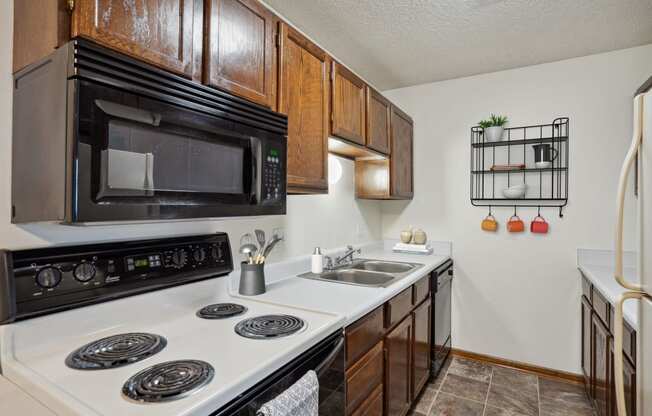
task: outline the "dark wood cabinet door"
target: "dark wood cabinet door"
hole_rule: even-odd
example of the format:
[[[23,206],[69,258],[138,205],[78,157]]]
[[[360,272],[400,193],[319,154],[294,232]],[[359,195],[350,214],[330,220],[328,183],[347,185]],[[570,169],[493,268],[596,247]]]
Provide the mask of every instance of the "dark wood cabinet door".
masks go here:
[[[408,317],[387,334],[385,340],[385,416],[404,416],[409,410],[411,403],[411,380],[413,328],[412,317]]]
[[[592,325],[591,321],[592,311],[591,305],[583,295],[581,301],[581,365],[585,381],[585,387],[590,398],[594,398],[593,389],[593,384],[591,378],[592,352],[592,336],[591,331]]]
[[[330,60],[329,55],[285,23],[281,23],[280,32],[279,111],[288,115],[288,191],[295,193],[323,193],[328,191],[328,142],[329,100],[330,94],[329,83]]]
[[[367,86],[366,91],[367,106],[366,107],[367,114],[366,123],[366,128],[367,146],[372,149],[385,154],[390,154],[390,129],[391,103],[379,93],[371,87]]]
[[[413,196],[413,123],[411,118],[406,114],[392,105],[391,120],[391,146],[390,169],[390,183],[391,197],[397,199],[411,199]]]
[[[275,26],[276,16],[256,0],[206,0],[206,54],[204,74],[204,82],[215,87],[224,89],[249,100],[268,107],[275,108],[275,73],[274,69],[275,57]]]
[[[358,77],[339,63],[333,61],[332,68],[332,94],[331,135],[354,142],[361,145],[365,145],[366,118],[365,82]]]
[[[149,0],[129,1],[107,0],[76,0],[72,17],[71,35],[84,37],[118,51],[188,77],[195,77],[201,69],[201,63],[203,15],[203,0]]]
[[[414,336],[413,337],[413,377],[412,400],[415,400],[418,395],[429,379],[430,373],[431,331],[431,302],[429,298],[416,308],[413,313]]]
[[[600,319],[598,315],[594,313],[591,318],[592,324],[592,338],[593,350],[592,377],[594,398],[593,399],[598,416],[608,416],[610,408],[610,386],[611,382],[610,373],[610,354],[609,347],[611,340],[611,336],[607,327]]]
[[[623,359],[623,374],[625,394],[626,411],[628,416],[632,416],[636,415],[636,370],[635,365],[631,363],[629,359],[625,356]],[[610,389],[610,416],[619,416],[617,410],[615,391],[614,364],[613,342],[610,342],[610,378],[611,382]]]
[[[376,388],[371,394],[351,415],[354,416],[383,416],[383,385],[381,384],[376,387]]]

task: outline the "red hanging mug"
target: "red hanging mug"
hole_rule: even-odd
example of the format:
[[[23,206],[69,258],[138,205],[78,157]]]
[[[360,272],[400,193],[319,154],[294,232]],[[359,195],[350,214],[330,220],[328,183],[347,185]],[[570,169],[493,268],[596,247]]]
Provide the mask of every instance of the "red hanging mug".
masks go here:
[[[549,225],[545,220],[544,218],[539,215],[531,222],[531,224],[530,229],[532,233],[546,234],[549,230]]]

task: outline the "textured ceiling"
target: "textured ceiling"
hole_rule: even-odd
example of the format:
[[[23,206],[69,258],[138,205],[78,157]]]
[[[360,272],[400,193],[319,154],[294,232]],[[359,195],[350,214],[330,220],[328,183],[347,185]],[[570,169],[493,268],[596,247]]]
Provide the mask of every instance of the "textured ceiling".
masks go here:
[[[542,63],[652,43],[652,0],[264,0],[271,6],[363,77],[382,90]]]

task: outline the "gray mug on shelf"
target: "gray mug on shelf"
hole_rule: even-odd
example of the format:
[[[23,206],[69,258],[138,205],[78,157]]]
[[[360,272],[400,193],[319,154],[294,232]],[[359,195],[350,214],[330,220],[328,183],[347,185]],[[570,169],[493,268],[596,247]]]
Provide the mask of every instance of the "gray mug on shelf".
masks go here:
[[[556,159],[558,155],[558,151],[553,147],[549,144],[538,144],[532,146],[534,150],[535,167],[540,168],[549,168],[552,164],[552,162]]]
[[[239,289],[239,294],[249,296],[259,295],[266,292],[264,269],[264,264],[250,264],[242,261],[241,266],[241,273]]]

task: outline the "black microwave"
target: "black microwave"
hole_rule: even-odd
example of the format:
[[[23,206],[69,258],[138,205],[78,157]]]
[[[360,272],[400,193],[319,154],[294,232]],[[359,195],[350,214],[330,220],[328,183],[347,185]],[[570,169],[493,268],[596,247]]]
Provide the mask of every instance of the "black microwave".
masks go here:
[[[14,97],[12,176],[12,222],[17,223],[40,221],[57,221],[68,223],[121,222],[286,214],[287,117],[228,93],[207,87],[83,40],[73,40],[45,59],[14,74]]]

